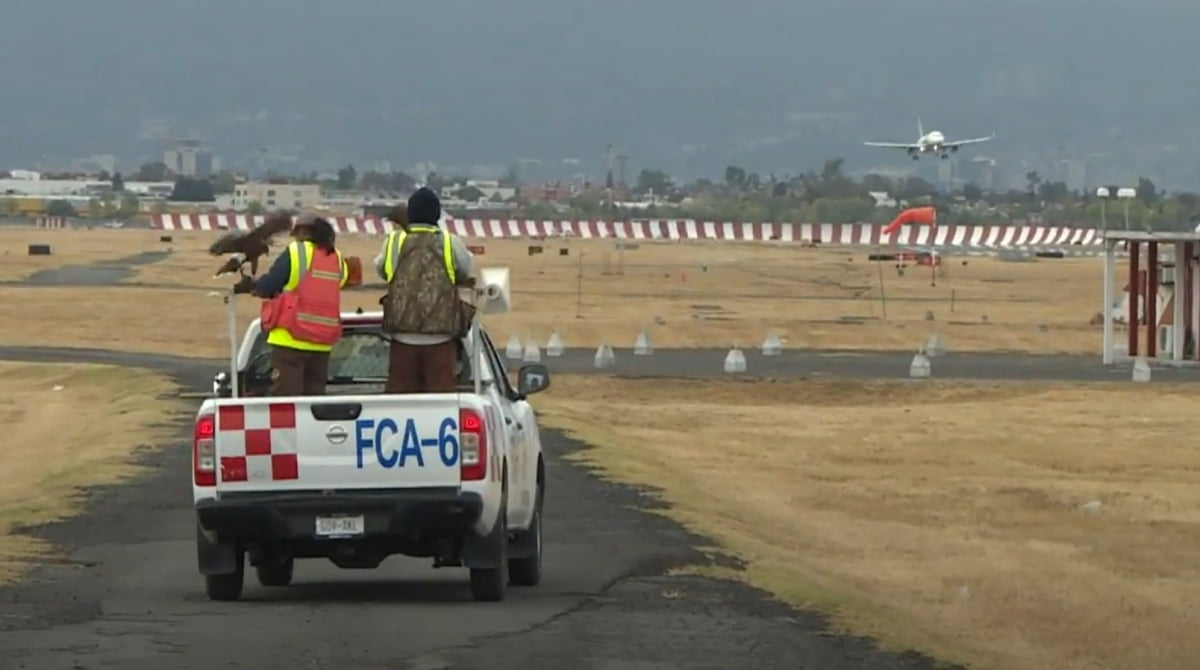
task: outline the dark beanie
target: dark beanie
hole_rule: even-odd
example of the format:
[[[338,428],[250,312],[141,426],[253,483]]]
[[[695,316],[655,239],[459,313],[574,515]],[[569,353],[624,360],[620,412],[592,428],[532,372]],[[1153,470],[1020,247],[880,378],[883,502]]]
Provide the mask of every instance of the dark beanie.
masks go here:
[[[437,224],[441,216],[441,209],[439,197],[430,189],[426,187],[421,187],[409,197],[407,208],[408,221],[414,223]]]

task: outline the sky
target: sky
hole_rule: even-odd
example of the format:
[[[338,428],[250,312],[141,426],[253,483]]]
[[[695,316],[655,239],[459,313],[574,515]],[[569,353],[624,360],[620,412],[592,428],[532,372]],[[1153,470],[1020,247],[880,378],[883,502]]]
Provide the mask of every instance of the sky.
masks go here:
[[[1182,187],[1199,179],[1195,113],[1200,106],[1199,3],[1176,0],[1045,0],[818,0],[699,0],[607,1],[353,0],[332,4],[261,0],[166,3],[143,0],[5,0],[0,28],[4,104],[0,106],[0,167],[24,167],[111,152],[129,166],[161,153],[166,136],[195,135],[212,145],[226,165],[250,165],[260,149],[296,157],[295,166],[326,167],[387,161],[398,168],[427,160],[445,166],[520,164],[551,175],[576,170],[602,173],[608,143],[629,155],[629,169],[658,168],[686,176],[717,175],[730,163],[761,172],[796,173],[841,155],[851,170],[912,168],[905,156],[862,146],[866,140],[915,140],[917,117],[952,138],[997,133],[996,141],[973,152],[995,158],[1016,172],[1092,157],[1112,170],[1151,175]],[[562,165],[563,158],[580,158],[579,168]]]

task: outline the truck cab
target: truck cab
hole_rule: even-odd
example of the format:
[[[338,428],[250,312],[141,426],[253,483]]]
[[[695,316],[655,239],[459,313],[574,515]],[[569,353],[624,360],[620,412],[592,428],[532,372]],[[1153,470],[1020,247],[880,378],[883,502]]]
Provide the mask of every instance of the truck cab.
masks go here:
[[[550,377],[545,365],[525,364],[511,381],[503,359],[479,321],[459,342],[458,387],[455,393],[384,394],[391,340],[382,329],[382,313],[357,311],[342,314],[343,335],[331,352],[326,395],[311,397],[272,397],[270,350],[257,320],[247,327],[228,370],[214,375],[212,396],[197,411],[193,440],[193,499],[196,512],[198,564],[210,599],[235,600],[242,595],[246,562],[254,567],[261,586],[290,585],[295,559],[324,558],[343,569],[372,569],[393,554],[432,559],[434,568],[463,567],[469,569],[471,592],[476,600],[501,601],[508,584],[533,586],[540,581],[545,473],[537,416],[527,397],[548,388]]]

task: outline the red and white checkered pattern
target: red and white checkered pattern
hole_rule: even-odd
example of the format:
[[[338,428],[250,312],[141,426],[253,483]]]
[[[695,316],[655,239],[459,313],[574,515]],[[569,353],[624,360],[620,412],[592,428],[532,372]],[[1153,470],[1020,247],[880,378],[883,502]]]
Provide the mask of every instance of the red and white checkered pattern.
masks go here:
[[[683,220],[611,221],[464,219],[446,218],[442,221],[453,232],[466,238],[536,238],[571,237],[584,239],[685,240],[816,242],[827,245],[858,246],[915,245],[992,249],[1055,246],[1101,246],[1103,234],[1097,229],[1042,226],[981,225],[906,226],[892,233],[883,233],[884,225],[868,223],[756,223]],[[249,229],[262,223],[265,218],[245,215],[199,214],[161,214],[154,216],[153,227],[164,230],[200,230]],[[384,234],[393,228],[389,222],[373,217],[332,217],[331,222],[340,233]]]
[[[220,459],[220,482],[249,482],[295,480],[299,478],[297,448],[296,409],[294,404],[286,403],[220,406],[217,413],[216,436]]]

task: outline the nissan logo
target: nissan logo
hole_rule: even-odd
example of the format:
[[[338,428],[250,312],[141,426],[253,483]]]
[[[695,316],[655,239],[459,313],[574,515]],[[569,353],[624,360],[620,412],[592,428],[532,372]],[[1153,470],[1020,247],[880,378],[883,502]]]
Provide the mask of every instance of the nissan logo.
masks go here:
[[[325,435],[329,442],[333,444],[340,444],[346,440],[348,436],[346,430],[339,425],[334,425],[328,429]]]

